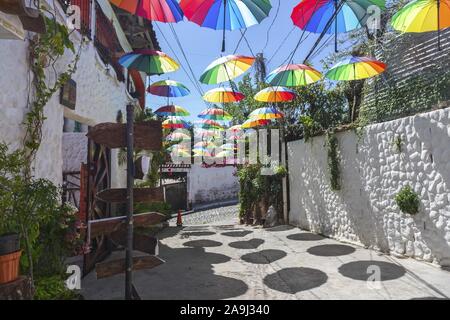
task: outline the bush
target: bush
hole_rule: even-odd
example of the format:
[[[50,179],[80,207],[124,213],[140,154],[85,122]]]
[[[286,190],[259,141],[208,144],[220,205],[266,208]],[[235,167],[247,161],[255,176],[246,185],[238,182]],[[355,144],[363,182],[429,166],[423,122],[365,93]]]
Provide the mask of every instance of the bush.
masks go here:
[[[75,291],[68,289],[65,285],[65,280],[60,276],[51,276],[37,279],[35,283],[36,288],[34,298],[37,300],[78,300],[83,297]]]
[[[407,213],[413,215],[417,213],[418,213],[419,209],[420,201],[418,196],[412,189],[409,185],[407,185],[401,189],[399,193],[395,196],[395,200],[398,206],[402,212]]]
[[[151,203],[136,203],[134,207],[134,214],[144,213],[151,212],[157,212],[163,214],[169,217],[172,213],[171,205],[167,203],[163,202],[153,202]]]

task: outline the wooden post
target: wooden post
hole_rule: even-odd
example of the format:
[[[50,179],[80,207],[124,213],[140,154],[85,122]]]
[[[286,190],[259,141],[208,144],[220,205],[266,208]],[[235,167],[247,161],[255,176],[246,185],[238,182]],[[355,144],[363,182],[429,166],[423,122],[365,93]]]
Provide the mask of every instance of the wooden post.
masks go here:
[[[125,299],[130,301],[133,297],[133,285],[132,280],[133,258],[133,197],[134,175],[134,161],[133,157],[134,141],[134,105],[127,105],[126,111],[127,113],[127,135],[126,139],[127,143],[127,221],[126,257],[125,288]]]

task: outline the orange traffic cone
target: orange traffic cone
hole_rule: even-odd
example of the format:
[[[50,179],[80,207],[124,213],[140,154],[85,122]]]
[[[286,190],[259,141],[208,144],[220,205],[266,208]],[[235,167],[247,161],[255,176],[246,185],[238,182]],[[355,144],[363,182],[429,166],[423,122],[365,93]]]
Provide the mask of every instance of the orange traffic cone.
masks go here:
[[[177,221],[177,226],[181,227],[182,225],[182,221],[181,210],[178,210]]]

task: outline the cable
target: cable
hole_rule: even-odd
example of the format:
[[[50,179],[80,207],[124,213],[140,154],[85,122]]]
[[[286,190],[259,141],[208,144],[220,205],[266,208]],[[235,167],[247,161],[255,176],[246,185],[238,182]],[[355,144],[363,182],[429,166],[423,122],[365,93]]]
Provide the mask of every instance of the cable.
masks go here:
[[[272,22],[267,31],[266,42],[264,47],[262,51],[263,53],[267,47],[267,46],[269,42],[270,32],[278,16],[280,9],[281,4],[281,0],[278,0],[278,4],[277,8],[276,13]]]
[[[287,40],[288,38],[295,29],[296,27],[294,26],[285,37],[282,42],[281,42],[279,46],[275,51],[270,58],[269,57],[268,64],[269,64],[281,48]]]

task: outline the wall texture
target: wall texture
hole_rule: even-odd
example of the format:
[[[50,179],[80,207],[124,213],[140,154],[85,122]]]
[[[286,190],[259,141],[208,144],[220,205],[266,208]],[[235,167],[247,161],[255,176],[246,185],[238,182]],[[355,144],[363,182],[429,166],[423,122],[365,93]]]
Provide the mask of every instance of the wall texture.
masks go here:
[[[204,203],[224,200],[237,199],[239,188],[237,177],[233,175],[237,168],[231,167],[225,167],[217,168],[213,167],[209,168],[204,168],[198,164],[193,164],[188,174],[188,201],[194,204]]]
[[[352,131],[338,133],[341,175],[341,191],[332,191],[330,187],[325,140],[323,136],[314,138],[307,142],[301,140],[288,143],[290,195],[291,206],[290,215],[290,223],[312,231],[338,239],[355,243],[393,254],[407,256],[448,266],[450,262],[450,108],[447,108],[414,116],[368,126],[364,130],[361,136]],[[405,185],[409,185],[419,194],[421,203],[420,212],[413,216],[400,212],[394,199],[397,192]],[[394,138],[401,136],[402,144],[401,152],[394,146]]]
[[[116,115],[118,110],[124,111],[126,105],[130,100],[126,90],[125,84],[117,81],[112,69],[108,72],[99,57],[91,41],[83,46],[77,72],[72,76],[77,84],[77,100],[75,112],[59,104],[59,96],[57,92],[45,107],[46,120],[43,127],[43,133],[42,144],[37,154],[35,164],[35,176],[49,179],[59,185],[62,181],[62,170],[63,164],[62,143],[64,116],[91,126],[101,122],[115,122]],[[0,98],[0,140],[9,144],[13,150],[18,148],[23,141],[24,129],[22,124],[24,116],[27,111],[27,98],[33,94],[29,91],[31,72],[29,75],[28,60],[28,42],[16,40],[0,40]],[[58,65],[58,70],[62,70],[73,57],[71,53],[67,52]],[[123,174],[113,175],[112,185],[117,186],[124,185]],[[75,32],[72,37],[77,48],[80,40],[79,34]],[[112,151],[112,163],[116,163],[116,151]]]

